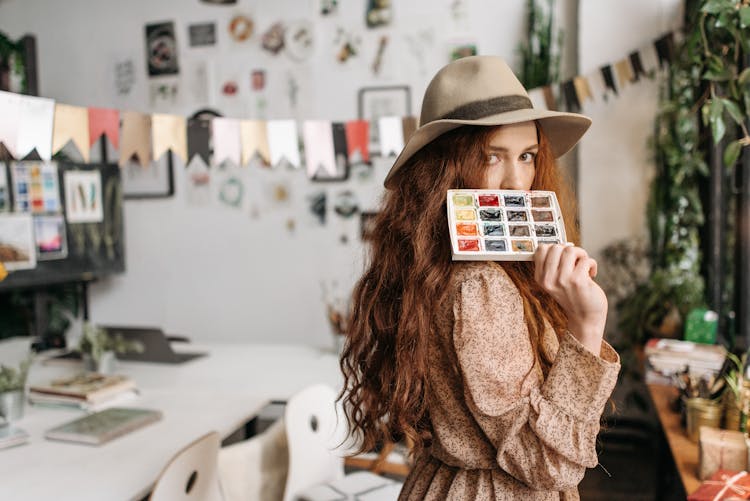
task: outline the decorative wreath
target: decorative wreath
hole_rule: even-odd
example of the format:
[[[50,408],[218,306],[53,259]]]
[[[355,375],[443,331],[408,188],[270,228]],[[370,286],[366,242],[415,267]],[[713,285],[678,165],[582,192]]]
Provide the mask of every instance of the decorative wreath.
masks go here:
[[[230,21],[229,28],[229,32],[233,39],[237,41],[244,41],[252,35],[254,26],[253,20],[246,16],[242,15],[237,15]]]

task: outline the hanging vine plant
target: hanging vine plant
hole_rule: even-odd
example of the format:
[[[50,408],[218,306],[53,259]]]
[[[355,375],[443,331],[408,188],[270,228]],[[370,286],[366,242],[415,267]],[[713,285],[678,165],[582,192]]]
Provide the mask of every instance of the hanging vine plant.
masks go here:
[[[750,54],[750,0],[695,0],[687,2],[684,38],[677,46],[662,93],[653,140],[656,169],[647,209],[651,250],[652,271],[648,279],[618,305],[619,329],[631,335],[636,345],[651,336],[674,336],[679,334],[683,317],[693,308],[705,305],[705,280],[701,273],[700,231],[705,219],[700,194],[700,185],[708,181],[709,169],[706,160],[710,146],[726,140],[723,162],[729,169],[736,164],[744,147],[750,146],[750,138],[745,123],[750,113],[750,69],[742,67],[743,56]]]

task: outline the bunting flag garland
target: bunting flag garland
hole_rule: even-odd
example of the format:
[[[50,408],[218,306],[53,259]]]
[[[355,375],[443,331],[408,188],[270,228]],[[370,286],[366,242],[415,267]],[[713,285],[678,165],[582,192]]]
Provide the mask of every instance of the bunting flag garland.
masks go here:
[[[369,163],[369,122],[365,120],[353,120],[347,122],[345,127],[347,146],[347,151],[349,162],[353,164],[359,160],[365,163]],[[356,155],[359,155],[359,159],[357,159]]]
[[[120,154],[120,166],[135,158],[145,167],[169,150],[181,158],[188,167],[199,162],[204,169],[195,183],[196,189],[208,183],[209,167],[231,162],[238,166],[248,165],[257,157],[264,166],[274,167],[284,162],[297,169],[302,166],[301,152],[304,151],[307,175],[312,179],[344,180],[348,174],[348,165],[372,161],[371,127],[376,127],[379,153],[384,158],[398,155],[419,124],[414,116],[385,116],[374,121],[356,120],[334,123],[324,120],[302,120],[302,142],[296,120],[261,120],[217,117],[212,119],[192,119],[166,114],[147,114],[103,108],[86,108],[58,103],[48,99],[0,91],[0,155],[21,159],[35,151],[45,161],[72,141],[87,163],[91,147],[104,136]],[[579,112],[589,100],[606,100],[665,67],[673,62],[680,32],[669,32],[612,63],[605,64],[585,74],[575,76],[561,83],[528,89],[528,94],[534,108]]]
[[[188,154],[188,164],[190,164],[196,156],[200,157],[204,165],[208,166],[210,163],[210,157],[211,121],[199,118],[193,118],[188,121],[187,128]]]
[[[629,58],[625,58],[615,63],[615,67],[614,68],[618,83],[620,88],[623,88],[627,85],[631,84],[634,80],[634,76],[633,71],[631,67]]]
[[[51,160],[51,142],[53,131],[53,121],[55,106],[54,100],[45,98],[22,96],[19,102],[19,115],[17,145],[16,154],[18,158],[24,158],[35,150],[42,160]]]
[[[19,130],[18,126],[20,113],[20,102],[21,96],[17,94],[8,92],[0,91],[0,142],[11,156],[16,156]]]
[[[403,124],[400,117],[392,116],[387,117],[381,117],[378,119],[379,135],[381,150],[382,157],[396,156],[400,153],[404,146]]]
[[[122,125],[120,141],[120,154],[119,165],[123,166],[127,163],[135,156],[142,167],[147,167],[151,161],[151,116],[137,112],[131,111],[126,111],[122,113]]]
[[[83,107],[74,106],[57,103],[55,106],[54,117],[52,141],[52,154],[56,153],[64,147],[67,143],[72,141],[83,158],[85,162],[89,161],[90,148],[89,135],[88,109]]]
[[[213,165],[217,166],[227,161],[231,162],[236,166],[240,166],[241,162],[242,148],[240,142],[240,120],[232,118],[217,117],[212,119],[213,157]]]
[[[577,97],[579,103],[582,105],[588,100],[593,98],[592,92],[588,80],[582,76],[578,76],[573,79],[573,83]]]
[[[643,66],[639,52],[635,51],[628,55],[633,72],[633,80],[634,82],[639,80],[641,76],[646,76],[647,74]]]
[[[612,69],[611,65],[605,65],[600,68],[601,73],[604,81],[605,87],[610,90],[616,95],[618,94],[618,89],[615,83],[614,75]]]
[[[303,139],[305,146],[305,158],[308,178],[313,179],[317,177],[336,177],[337,171],[333,140],[333,131],[331,122],[320,120],[311,120],[303,122]],[[318,172],[321,170],[323,171],[319,176]]]
[[[265,166],[270,166],[271,162],[270,149],[268,141],[268,136],[265,122],[260,120],[242,120],[240,123],[240,132],[242,147],[242,156],[241,160],[243,165],[247,165],[257,155]]]
[[[187,162],[187,151],[186,122],[184,117],[165,114],[154,114],[152,117],[152,126],[153,158],[158,159],[169,150],[178,157],[185,163]]]
[[[89,116],[89,145],[92,146],[103,136],[107,138],[115,149],[119,149],[119,122],[120,118],[119,110],[102,108],[89,108],[88,112]]]
[[[566,105],[567,109],[571,112],[578,113],[581,109],[581,105],[578,99],[576,91],[573,80],[568,80],[561,85],[561,89]]]
[[[267,128],[269,147],[271,154],[271,162],[272,166],[276,166],[285,161],[295,168],[301,167],[300,155],[296,122],[291,120],[272,120],[267,123]]]

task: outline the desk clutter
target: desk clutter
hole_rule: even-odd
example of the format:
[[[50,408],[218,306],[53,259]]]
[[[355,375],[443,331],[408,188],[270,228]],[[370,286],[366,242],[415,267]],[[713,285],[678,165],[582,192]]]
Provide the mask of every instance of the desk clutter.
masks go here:
[[[101,445],[121,436],[162,419],[162,412],[157,410],[131,408],[113,407],[104,410],[89,414],[48,430],[45,434],[46,439],[74,442],[95,445]]]
[[[89,411],[96,411],[137,397],[138,393],[135,381],[125,375],[108,375],[91,372],[82,372],[71,376],[53,380],[46,384],[38,384],[30,386],[28,396],[29,402],[34,405],[59,406],[78,408]]]

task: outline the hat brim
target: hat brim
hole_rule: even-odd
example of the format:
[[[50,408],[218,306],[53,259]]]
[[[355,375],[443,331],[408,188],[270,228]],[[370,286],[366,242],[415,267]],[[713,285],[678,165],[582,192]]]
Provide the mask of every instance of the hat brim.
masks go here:
[[[417,129],[409,139],[388,173],[384,181],[385,187],[390,189],[395,175],[407,161],[422,148],[444,133],[464,125],[491,126],[507,125],[529,121],[538,121],[544,133],[550,144],[554,157],[558,158],[573,148],[591,125],[591,119],[579,114],[537,109],[522,109],[490,116],[475,120],[465,120],[445,119],[432,121]]]

